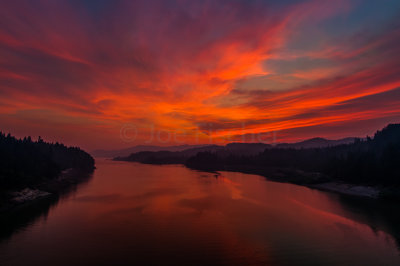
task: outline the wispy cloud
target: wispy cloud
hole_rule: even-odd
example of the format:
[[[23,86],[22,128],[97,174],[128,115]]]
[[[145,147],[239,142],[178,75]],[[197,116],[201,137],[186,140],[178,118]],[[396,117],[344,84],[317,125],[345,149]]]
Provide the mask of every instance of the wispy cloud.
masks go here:
[[[200,140],[224,135],[257,133],[275,130],[286,131],[285,138],[294,140],[296,135],[289,135],[290,129],[309,128],[309,136],[313,135],[312,126],[330,126],[336,123],[393,117],[400,109],[390,93],[400,87],[399,61],[400,34],[393,15],[399,10],[399,4],[390,0],[391,10],[382,6],[382,11],[388,14],[384,19],[378,14],[367,20],[362,15],[377,6],[371,1],[284,1],[278,4],[267,1],[52,1],[4,3],[0,12],[0,118],[3,129],[17,133],[47,136],[90,147],[125,145],[118,137],[121,126],[131,122],[141,129],[137,142],[146,140],[150,126],[160,130],[188,132],[186,142],[194,142],[194,137],[190,132],[201,132]],[[380,99],[374,109],[366,99],[375,96]],[[326,136],[337,136],[331,131]],[[346,133],[351,134],[351,126]]]

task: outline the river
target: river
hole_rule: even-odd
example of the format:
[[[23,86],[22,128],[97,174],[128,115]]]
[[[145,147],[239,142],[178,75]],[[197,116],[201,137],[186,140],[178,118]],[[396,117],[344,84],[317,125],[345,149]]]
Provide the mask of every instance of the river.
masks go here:
[[[381,206],[375,202],[350,198],[291,184],[271,182],[260,176],[222,171],[219,175],[191,170],[179,165],[158,166],[98,159],[92,178],[58,200],[46,206],[30,220],[20,215],[13,218],[12,228],[1,227],[0,250],[0,265],[7,265],[242,265],[400,265],[398,238],[398,207],[387,203]]]

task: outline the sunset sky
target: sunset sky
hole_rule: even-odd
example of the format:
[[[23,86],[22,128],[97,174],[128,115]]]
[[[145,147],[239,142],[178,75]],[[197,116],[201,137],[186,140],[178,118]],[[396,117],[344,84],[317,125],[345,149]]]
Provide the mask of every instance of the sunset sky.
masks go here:
[[[89,150],[101,148],[120,148],[141,144],[166,145],[261,140],[266,141],[291,142],[317,136],[335,139],[351,136],[365,136],[391,122],[400,122],[400,0],[358,0],[262,1],[255,0],[205,1],[188,0],[126,1],[57,1],[0,1],[0,130],[21,137],[28,135],[82,147]]]

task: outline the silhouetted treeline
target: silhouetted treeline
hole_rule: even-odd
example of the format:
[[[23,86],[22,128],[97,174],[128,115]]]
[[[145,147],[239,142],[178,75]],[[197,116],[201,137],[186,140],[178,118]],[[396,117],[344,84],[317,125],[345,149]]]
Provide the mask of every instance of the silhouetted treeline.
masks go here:
[[[382,130],[377,132],[372,139],[368,136],[366,140],[356,139],[354,143],[323,148],[297,149],[285,149],[279,148],[265,149],[265,151],[257,155],[251,156],[242,156],[234,155],[222,156],[216,152],[201,152],[190,158],[186,161],[186,165],[192,168],[205,170],[244,169],[248,172],[252,168],[260,172],[260,168],[289,169],[312,173],[319,173],[334,180],[357,184],[386,185],[400,185],[400,124],[390,124]]]
[[[182,151],[143,151],[132,154],[126,157],[117,157],[113,160],[120,161],[128,161],[144,163],[151,164],[184,164],[191,156],[195,155],[199,152],[211,150],[216,151],[224,148],[222,146],[214,145],[207,146],[194,148],[192,148]]]
[[[235,143],[224,146],[213,145],[176,152],[167,151],[134,153],[127,157],[118,157],[114,160],[131,161],[154,164],[162,164],[181,163],[191,168],[202,170],[216,171],[223,170],[238,171],[263,175],[268,177],[296,183],[318,183],[330,180],[358,184],[385,185],[385,186],[400,185],[400,124],[391,124],[375,134],[373,138],[359,139],[345,139],[337,141],[329,141],[317,138],[295,144],[279,145],[275,147],[259,143],[250,144],[242,143]],[[320,148],[300,148],[304,147],[320,146]],[[347,143],[334,146],[330,146],[338,143]]]
[[[133,153],[126,157],[117,157],[113,160],[122,161],[133,161],[142,163],[155,164],[183,164],[191,157],[201,152],[210,151],[217,153],[222,156],[226,156],[232,154],[249,156],[258,154],[263,151],[267,148],[271,148],[271,145],[266,144],[262,143],[230,143],[225,146],[215,145],[205,145],[200,147],[192,148],[187,149],[182,151],[145,151]]]
[[[94,159],[87,153],[77,147],[68,147],[59,143],[49,143],[45,142],[40,138],[36,141],[32,141],[31,137],[26,137],[23,139],[17,139],[9,134],[6,135],[0,131],[0,188],[4,189],[25,187],[35,185],[48,179],[52,179],[56,177],[64,170],[71,168],[79,169],[85,171],[90,171],[94,169]]]

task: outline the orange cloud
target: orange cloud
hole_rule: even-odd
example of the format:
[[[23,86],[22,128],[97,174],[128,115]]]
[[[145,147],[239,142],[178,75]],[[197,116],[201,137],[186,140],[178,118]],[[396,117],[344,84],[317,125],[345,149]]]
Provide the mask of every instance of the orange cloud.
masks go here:
[[[156,131],[179,133],[182,142],[206,142],[226,139],[230,136],[307,127],[357,120],[363,120],[397,115],[398,105],[389,98],[380,110],[369,111],[359,103],[355,106],[348,106],[346,102],[395,90],[400,86],[398,56],[399,33],[385,28],[378,41],[360,37],[358,48],[351,44],[352,37],[342,43],[324,43],[313,51],[299,49],[290,51],[294,37],[302,39],[318,36],[319,32],[301,37],[303,30],[342,14],[349,14],[355,7],[348,1],[307,1],[279,5],[268,3],[231,1],[227,2],[205,1],[176,2],[154,1],[147,3],[112,2],[94,9],[95,4],[64,2],[56,3],[44,2],[34,6],[29,1],[19,5],[8,2],[0,12],[0,118],[4,130],[19,135],[41,135],[48,138],[94,148],[133,145],[120,138],[120,131],[124,124],[134,124],[138,131],[135,143],[143,143]],[[293,71],[281,72],[268,68],[265,63],[273,60],[285,60],[287,64],[301,57],[308,57]],[[334,66],[305,66],[316,58],[329,61]],[[245,82],[258,79],[256,89]],[[333,110],[340,105],[347,105],[347,110]],[[285,83],[281,89],[274,86]]]

